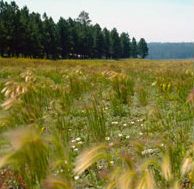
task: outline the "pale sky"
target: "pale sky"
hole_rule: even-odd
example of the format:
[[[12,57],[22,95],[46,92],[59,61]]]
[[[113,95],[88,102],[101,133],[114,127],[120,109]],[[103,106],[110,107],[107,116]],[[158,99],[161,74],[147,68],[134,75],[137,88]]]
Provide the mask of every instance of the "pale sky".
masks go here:
[[[93,24],[98,23],[103,27],[107,27],[109,29],[116,27],[119,32],[128,32],[131,38],[134,36],[138,39],[143,36],[148,42],[194,42],[194,0],[16,0],[15,2],[21,7],[27,5],[31,12],[32,11],[42,13],[46,12],[48,16],[52,16],[55,21],[58,21],[59,17],[61,16],[65,18],[71,17],[73,18],[77,18],[80,12],[84,10],[89,13]]]

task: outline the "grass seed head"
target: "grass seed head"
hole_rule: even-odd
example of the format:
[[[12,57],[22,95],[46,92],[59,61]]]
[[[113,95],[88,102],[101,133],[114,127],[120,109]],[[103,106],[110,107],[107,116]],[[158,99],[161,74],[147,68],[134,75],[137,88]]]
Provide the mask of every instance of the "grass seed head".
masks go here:
[[[80,175],[81,174],[86,170],[93,164],[97,161],[104,158],[105,156],[106,158],[106,152],[107,146],[103,144],[101,144],[99,145],[86,150],[78,156],[75,163],[75,167],[74,172],[76,175]]]
[[[171,164],[170,157],[168,153],[166,153],[163,157],[162,163],[161,166],[162,173],[165,179],[168,181],[172,179]]]

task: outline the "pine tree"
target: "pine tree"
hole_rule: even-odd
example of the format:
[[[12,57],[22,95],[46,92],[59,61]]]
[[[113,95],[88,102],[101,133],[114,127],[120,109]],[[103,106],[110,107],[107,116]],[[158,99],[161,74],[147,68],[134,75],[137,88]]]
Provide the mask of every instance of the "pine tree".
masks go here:
[[[84,52],[85,58],[92,58],[93,56],[93,47],[94,41],[93,34],[93,30],[92,26],[88,26],[90,27],[85,27],[84,33],[84,37],[83,42],[84,46],[83,49],[84,47]]]
[[[111,51],[112,55],[112,58],[118,59],[116,58],[121,58],[121,52],[122,54],[121,49],[121,43],[119,35],[115,27],[111,32],[112,47],[112,53]]]
[[[79,15],[77,19],[77,21],[81,23],[81,24],[90,25],[91,21],[89,17],[89,13],[85,12],[86,11],[82,11]]]
[[[138,52],[137,43],[135,38],[133,36],[132,40],[131,49],[131,57],[133,58],[137,58]]]
[[[94,47],[93,45],[94,51],[94,57],[97,58],[102,58],[104,54],[104,38],[101,28],[97,23],[94,27]]]
[[[20,42],[17,44],[20,44],[20,49],[19,51],[21,55],[21,53],[25,56],[29,56],[34,58],[43,57],[43,27],[41,18],[40,14],[34,13],[34,12],[30,14],[28,9],[26,8],[28,7],[24,7],[20,12],[20,35],[19,33]]]
[[[0,50],[1,56],[4,56],[4,52],[6,48],[6,35],[7,31],[6,33],[5,21],[4,14],[5,10],[5,6],[4,1],[1,0],[0,3]]]
[[[138,44],[138,53],[140,57],[144,59],[147,55],[148,57],[148,49],[147,44],[144,38],[141,38]]]
[[[79,53],[79,37],[78,33],[77,24],[73,19],[69,18],[67,21],[69,26],[69,31],[70,37],[69,35],[70,39],[71,45],[70,49],[69,58],[77,58],[77,56]]]
[[[57,26],[59,37],[59,44],[60,54],[62,58],[68,58],[70,53],[71,53],[72,42],[72,38],[70,32],[70,27],[68,21],[67,21],[61,17],[58,23],[57,22]]]
[[[122,55],[121,54],[122,58],[129,58],[130,56],[131,51],[130,53],[131,50],[130,47],[130,42],[129,35],[126,33],[122,33],[120,37],[121,41]]]
[[[75,29],[76,32],[78,37],[78,40],[76,44],[77,48],[77,51],[78,57],[83,58],[88,58],[88,55],[91,48],[92,48],[93,42],[90,42],[90,39],[92,39],[92,37],[89,31],[89,26],[84,25],[86,24],[82,24],[79,22],[74,26],[76,26]]]
[[[109,30],[106,29],[108,28],[104,28],[103,32],[104,38],[104,53],[106,58],[110,58],[111,56],[111,36]]]
[[[35,58],[39,57],[43,57],[44,56],[43,51],[43,25],[41,20],[41,16],[39,14],[33,13],[31,14],[30,15],[30,27],[31,33],[30,37],[31,43],[31,55]]]
[[[44,36],[43,34],[44,44],[44,48],[46,55],[47,58],[53,58],[53,59],[57,58],[58,46],[58,38],[59,38],[56,26],[52,18],[48,18],[46,14],[44,14],[43,17],[44,19],[43,24]]]
[[[111,32],[105,28],[102,30],[99,24],[92,25],[88,13],[84,11],[81,12],[76,20],[70,18],[66,20],[61,18],[56,24],[51,17],[48,17],[45,12],[42,19],[40,14],[32,12],[32,14],[26,6],[20,9],[14,1],[10,3],[0,0],[0,56],[20,56],[38,58],[95,58],[127,58],[131,56],[135,58],[139,55],[140,57],[145,58],[148,54],[148,50],[147,45],[144,39],[141,39],[138,46],[134,37],[131,44],[130,41],[129,36],[126,32],[119,35],[115,27]]]
[[[18,21],[19,15],[18,13],[19,9],[15,2],[12,2],[9,4],[6,2],[1,1],[0,6],[0,16],[2,32],[0,32],[1,33],[1,37],[0,38],[2,39],[1,44],[2,48],[1,52],[4,51],[9,56],[14,56],[17,49],[18,30]]]

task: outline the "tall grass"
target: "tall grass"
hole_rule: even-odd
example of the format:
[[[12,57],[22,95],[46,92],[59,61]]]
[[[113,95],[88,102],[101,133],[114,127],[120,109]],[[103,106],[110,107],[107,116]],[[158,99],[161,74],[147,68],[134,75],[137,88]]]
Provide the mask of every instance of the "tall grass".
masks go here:
[[[116,61],[94,60],[76,60],[56,61],[20,59],[0,59],[0,88],[1,92],[0,97],[0,188],[28,188],[45,189],[66,188],[70,189],[81,188],[110,188],[126,189],[130,188],[139,189],[189,189],[194,186],[193,127],[194,115],[193,72],[193,61],[172,61],[126,60]]]
[[[103,107],[98,105],[95,99],[92,102],[91,107],[86,107],[86,114],[88,122],[88,131],[91,135],[91,141],[95,141],[95,142],[99,141],[104,141],[106,136],[108,132],[107,128],[106,127],[106,120],[105,115],[103,109]]]

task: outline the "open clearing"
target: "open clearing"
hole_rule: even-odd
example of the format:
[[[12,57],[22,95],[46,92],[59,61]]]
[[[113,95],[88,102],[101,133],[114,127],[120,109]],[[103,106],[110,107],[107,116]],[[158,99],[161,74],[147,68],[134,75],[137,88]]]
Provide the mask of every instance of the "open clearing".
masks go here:
[[[179,185],[183,188],[190,188],[193,184],[194,174],[193,148],[194,94],[192,90],[194,86],[194,60],[172,61],[154,61],[136,59],[119,61],[109,60],[76,60],[54,61],[30,59],[0,59],[0,101],[1,105],[0,112],[0,173],[0,189],[9,185],[18,185],[24,188],[77,188],[81,189],[92,188],[116,187],[126,189],[130,186],[149,189],[156,188],[174,188]]]

